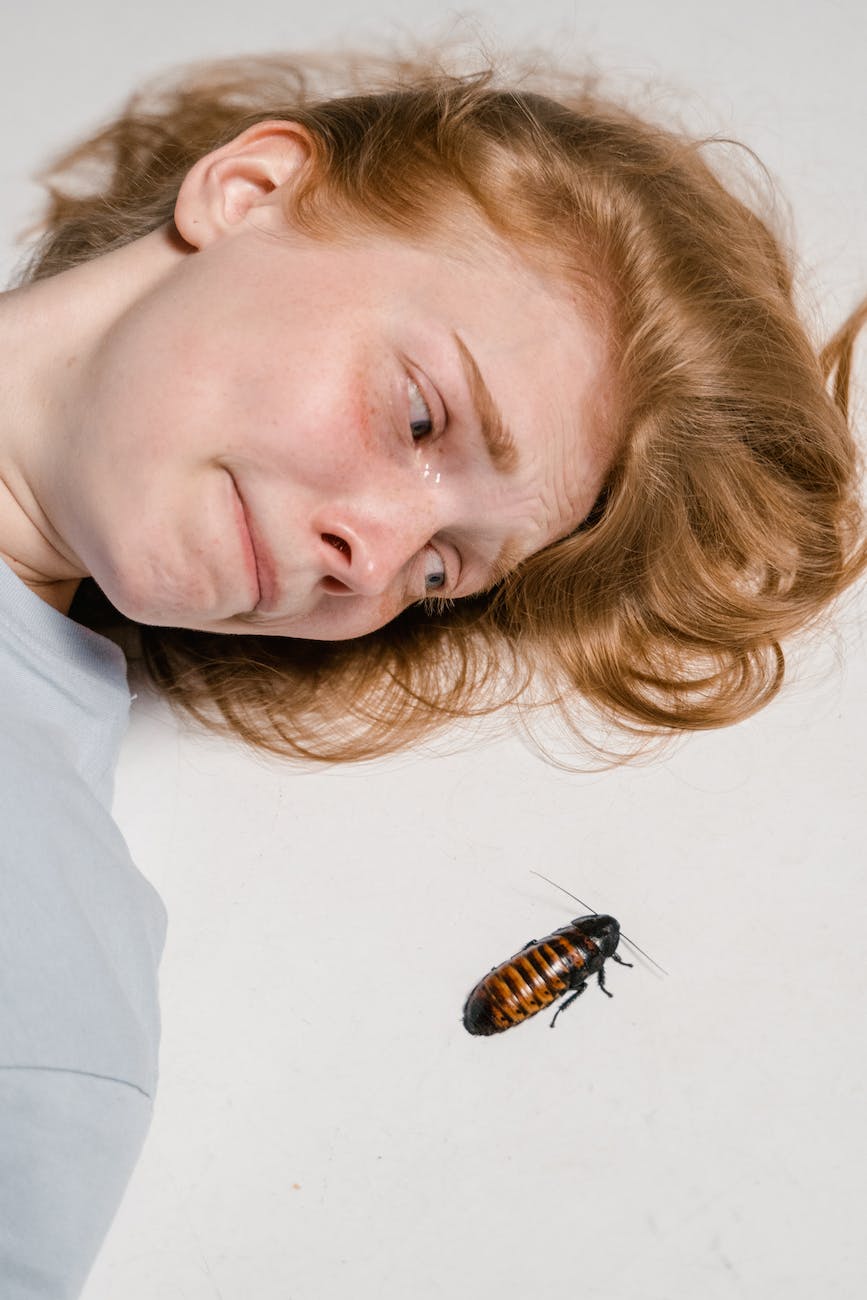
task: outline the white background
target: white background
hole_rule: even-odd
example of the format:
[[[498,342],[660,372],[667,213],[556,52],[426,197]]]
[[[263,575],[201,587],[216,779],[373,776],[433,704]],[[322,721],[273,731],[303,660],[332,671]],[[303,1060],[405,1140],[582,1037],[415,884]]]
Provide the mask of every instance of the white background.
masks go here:
[[[536,1289],[594,1300],[862,1297],[867,1283],[864,1046],[865,967],[865,600],[862,592],[797,657],[785,694],[755,719],[722,733],[693,737],[656,765],[582,777],[547,766],[515,740],[491,740],[447,757],[417,754],[366,766],[304,772],[184,733],[157,698],[140,693],[118,771],[116,814],[138,866],[163,895],[171,917],[161,976],[164,1032],[155,1120],[142,1159],[86,1291],[86,1300],[441,1300],[515,1300]],[[592,59],[617,77],[654,79],[654,102],[688,111],[700,130],[738,136],[758,151],[789,202],[813,321],[831,329],[867,290],[864,54],[867,23],[860,0],[818,6],[741,0],[702,9],[680,0],[523,4],[496,2],[473,10],[480,29],[501,48],[531,43]],[[50,153],[106,117],[141,77],[188,59],[448,30],[450,15],[417,3],[368,0],[362,18],[350,3],[253,0],[220,10],[209,0],[152,0],[146,5],[45,0],[4,19],[0,51],[3,271],[16,262],[11,235],[33,215],[38,192],[26,179]],[[610,1001],[594,985],[551,1032],[545,1015],[495,1039],[472,1039],[459,1024],[465,994],[489,967],[583,910],[529,873],[540,869],[622,924],[671,973],[609,967]]]

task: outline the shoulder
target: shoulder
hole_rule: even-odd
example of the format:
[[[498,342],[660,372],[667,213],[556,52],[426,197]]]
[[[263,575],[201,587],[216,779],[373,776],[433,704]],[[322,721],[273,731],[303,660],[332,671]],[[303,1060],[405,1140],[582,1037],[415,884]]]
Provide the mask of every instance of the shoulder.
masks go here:
[[[109,812],[56,746],[35,728],[28,733],[4,732],[0,739],[0,947],[5,977],[0,992],[0,1064],[86,1071],[128,1081],[151,1096],[156,1084],[159,1032],[158,969],[168,921],[162,900],[133,863],[124,838]]]

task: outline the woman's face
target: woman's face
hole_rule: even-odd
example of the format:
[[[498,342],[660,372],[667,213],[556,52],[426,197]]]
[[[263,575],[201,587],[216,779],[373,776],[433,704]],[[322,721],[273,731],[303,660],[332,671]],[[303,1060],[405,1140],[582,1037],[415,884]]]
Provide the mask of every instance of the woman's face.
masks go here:
[[[71,457],[75,499],[88,503],[68,523],[75,552],[115,605],[138,622],[218,631],[340,640],[367,633],[427,596],[457,599],[482,590],[516,562],[572,530],[589,511],[614,450],[595,436],[596,408],[604,406],[605,358],[601,336],[570,297],[532,271],[508,249],[481,238],[473,260],[433,247],[413,247],[383,234],[340,247],[285,230],[277,206],[259,207],[229,233],[182,259],[113,324],[88,366],[80,446]]]

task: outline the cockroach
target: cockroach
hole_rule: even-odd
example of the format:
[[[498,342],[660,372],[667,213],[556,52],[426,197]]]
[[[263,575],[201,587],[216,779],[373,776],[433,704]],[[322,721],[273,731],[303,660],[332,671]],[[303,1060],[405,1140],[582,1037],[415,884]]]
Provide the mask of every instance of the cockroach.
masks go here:
[[[539,941],[533,940],[506,961],[493,968],[471,991],[464,1006],[463,1023],[469,1034],[487,1036],[502,1032],[528,1019],[568,993],[550,1022],[553,1028],[559,1015],[583,993],[591,977],[595,975],[602,991],[609,997],[613,996],[604,984],[604,964],[610,958],[622,966],[632,967],[617,954],[621,933],[618,920],[596,912],[576,918]],[[653,960],[623,935],[623,939],[661,970]],[[586,908],[587,903],[563,890]]]

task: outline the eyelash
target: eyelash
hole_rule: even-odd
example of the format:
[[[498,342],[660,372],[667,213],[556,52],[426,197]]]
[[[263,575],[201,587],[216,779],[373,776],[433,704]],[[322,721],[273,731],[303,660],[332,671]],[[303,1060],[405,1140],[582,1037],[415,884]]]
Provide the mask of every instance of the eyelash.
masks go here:
[[[441,616],[454,607],[454,600],[448,597],[428,595],[420,602],[423,606],[425,614],[431,617]]]

